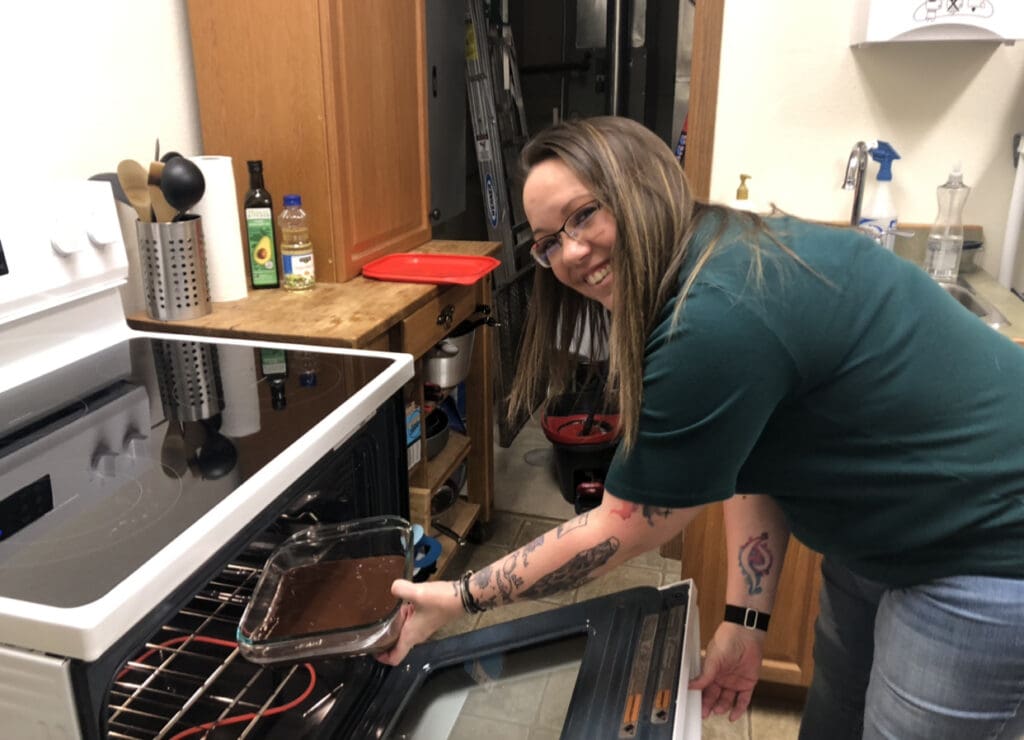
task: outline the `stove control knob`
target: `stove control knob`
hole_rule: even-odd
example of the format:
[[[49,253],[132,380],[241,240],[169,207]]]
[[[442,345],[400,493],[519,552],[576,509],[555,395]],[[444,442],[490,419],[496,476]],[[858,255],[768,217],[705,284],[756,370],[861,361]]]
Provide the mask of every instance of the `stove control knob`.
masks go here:
[[[87,225],[86,232],[94,247],[102,248],[114,243],[120,238],[120,225],[110,220],[101,209],[94,208],[87,215]]]
[[[106,445],[102,445],[94,451],[91,461],[91,466],[92,470],[105,477],[113,477],[116,473],[116,462],[117,454]]]
[[[57,254],[63,257],[70,257],[81,251],[86,243],[80,231],[75,229],[67,222],[59,218],[51,226],[50,230],[52,247]]]

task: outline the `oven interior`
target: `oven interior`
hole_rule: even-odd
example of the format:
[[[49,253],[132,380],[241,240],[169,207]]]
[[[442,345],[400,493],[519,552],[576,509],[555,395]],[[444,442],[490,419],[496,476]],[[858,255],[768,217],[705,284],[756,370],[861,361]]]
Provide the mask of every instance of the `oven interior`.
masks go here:
[[[214,738],[345,737],[340,725],[354,713],[386,671],[382,665],[365,657],[259,667],[243,658],[235,645],[235,631],[268,556],[287,537],[311,524],[340,522],[387,513],[408,517],[408,504],[401,394],[394,395],[357,434],[311,469],[281,499],[281,506],[246,531],[243,543],[226,546],[204,574],[197,574],[189,591],[145,620],[134,638],[131,634],[96,664],[75,664],[81,706],[93,707],[93,715],[81,717],[87,736],[118,738]]]

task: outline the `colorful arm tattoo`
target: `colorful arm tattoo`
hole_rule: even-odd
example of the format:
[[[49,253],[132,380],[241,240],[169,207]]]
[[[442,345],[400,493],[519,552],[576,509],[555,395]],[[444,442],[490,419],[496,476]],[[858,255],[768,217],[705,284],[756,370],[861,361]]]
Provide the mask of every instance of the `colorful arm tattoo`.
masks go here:
[[[774,557],[767,543],[768,533],[764,532],[758,536],[750,538],[739,550],[738,564],[747,584],[748,594],[753,595],[762,593],[762,580],[770,574],[774,561]]]

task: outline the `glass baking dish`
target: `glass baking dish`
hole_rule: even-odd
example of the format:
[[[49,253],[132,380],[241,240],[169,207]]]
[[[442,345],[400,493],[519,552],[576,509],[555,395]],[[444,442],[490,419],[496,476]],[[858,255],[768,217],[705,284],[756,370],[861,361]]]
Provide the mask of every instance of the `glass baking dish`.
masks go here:
[[[394,645],[401,629],[400,601],[389,593],[393,579],[412,577],[414,553],[411,524],[398,516],[379,516],[338,524],[319,525],[300,531],[283,542],[270,556],[237,628],[237,642],[242,655],[255,663],[271,663],[328,656],[353,655],[382,652]]]

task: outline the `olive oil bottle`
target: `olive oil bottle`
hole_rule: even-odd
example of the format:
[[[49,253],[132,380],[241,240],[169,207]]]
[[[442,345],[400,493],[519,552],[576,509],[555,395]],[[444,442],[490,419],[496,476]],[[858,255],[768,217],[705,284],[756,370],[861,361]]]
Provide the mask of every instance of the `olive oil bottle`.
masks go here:
[[[254,289],[277,288],[280,283],[277,258],[277,246],[274,233],[273,202],[270,193],[264,188],[263,175],[263,164],[261,160],[247,161],[250,184],[244,200],[244,211],[250,266],[250,284]]]

